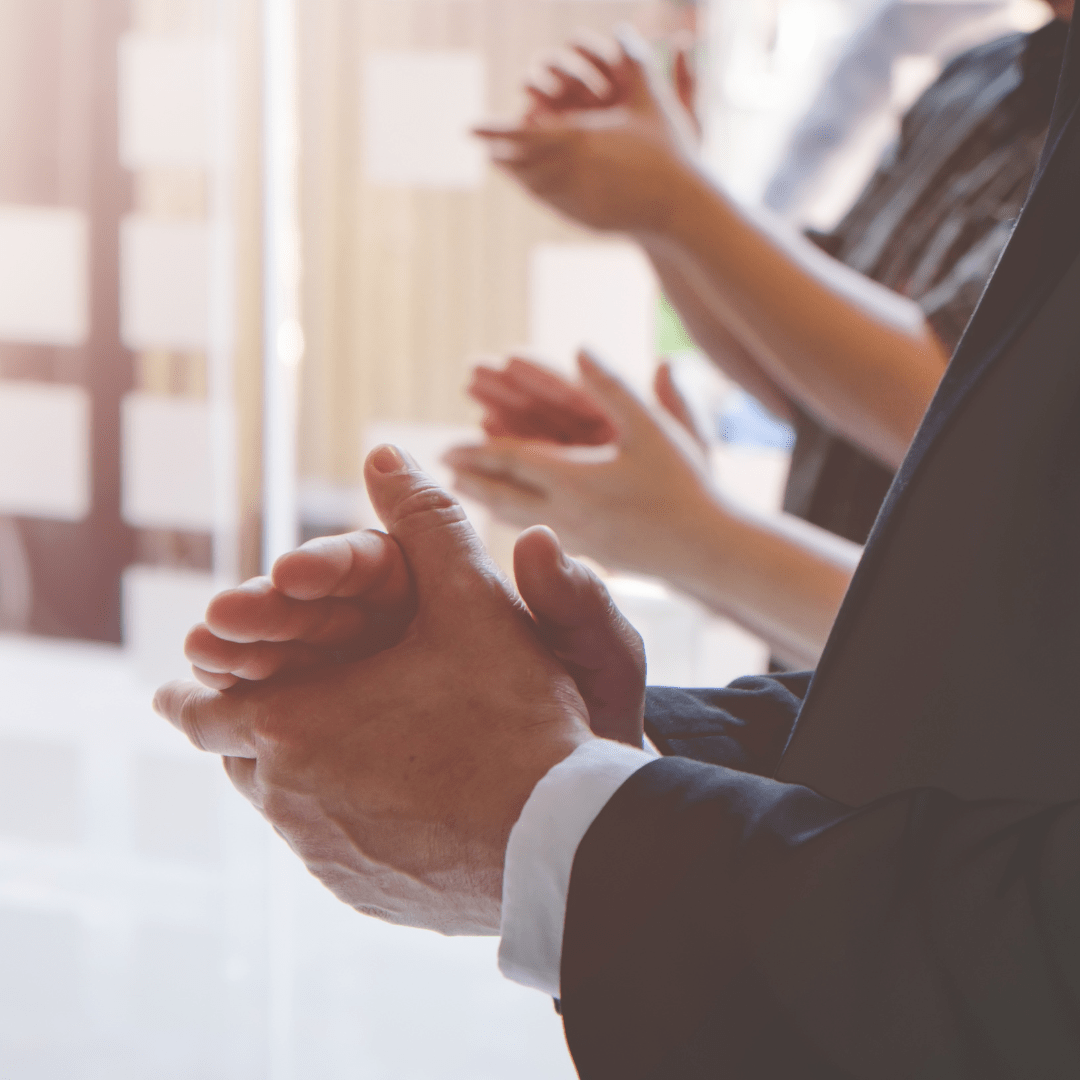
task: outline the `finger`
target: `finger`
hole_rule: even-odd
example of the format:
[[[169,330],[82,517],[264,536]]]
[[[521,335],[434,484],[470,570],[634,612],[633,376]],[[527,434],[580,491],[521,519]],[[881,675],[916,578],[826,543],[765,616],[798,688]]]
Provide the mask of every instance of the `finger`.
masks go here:
[[[615,29],[614,34],[620,50],[619,60],[612,68],[612,81],[622,98],[632,107],[647,107],[653,104],[651,72],[653,56],[651,47],[637,29],[629,24],[622,24]]]
[[[536,432],[523,433],[518,427],[519,419],[515,414],[505,413],[497,409],[486,409],[480,423],[481,429],[491,438],[530,438]]]
[[[597,446],[611,442],[607,424],[545,408],[526,411],[514,410],[495,403],[485,403],[486,411],[480,425],[491,438],[512,438],[531,442],[544,441],[560,445]],[[477,394],[477,400],[483,400]]]
[[[482,404],[499,406],[521,412],[527,412],[537,404],[537,398],[516,385],[514,381],[507,373],[482,366],[476,366],[473,371],[470,381],[466,388],[467,393]]]
[[[460,446],[451,448],[442,457],[443,462],[459,473],[510,483],[542,499],[555,487],[559,486],[565,462],[558,456],[560,452],[555,448],[541,443],[512,439],[492,441],[478,446]]]
[[[255,748],[250,728],[249,707],[243,695],[221,693],[190,682],[175,681],[166,684],[157,691],[153,701],[155,711],[188,737],[198,749],[216,754],[255,758]]]
[[[400,549],[388,535],[372,530],[364,530],[337,536],[317,538],[278,558],[271,572],[271,579],[276,588],[285,595],[298,600],[309,601],[327,597],[342,598],[363,598],[367,604],[386,607],[405,603],[410,597],[412,589],[407,566]]]
[[[522,89],[529,98],[529,102],[521,119],[521,125],[527,127],[537,124],[542,123],[544,119],[557,111],[557,105],[545,90],[532,83],[526,83]]]
[[[467,602],[478,616],[486,611],[505,613],[507,601],[518,603],[516,594],[497,570],[456,499],[438,485],[396,446],[384,445],[374,449],[365,462],[364,474],[371,503],[390,534],[400,544],[416,585],[420,619],[452,622],[460,629],[461,602]]]
[[[387,609],[359,607],[350,599],[331,599],[318,602],[323,606],[335,604],[340,614],[323,622],[320,631],[303,640],[236,642],[217,637],[204,623],[190,631],[185,644],[185,655],[196,669],[195,676],[203,683],[216,689],[226,689],[238,680],[260,681],[281,673],[329,663],[351,662],[387,649],[400,641],[416,611],[415,596],[410,592],[408,603]]]
[[[482,429],[492,438],[502,438],[506,437],[533,441],[540,440],[562,444],[575,441],[560,418],[554,418],[554,423],[539,412],[512,409],[495,402],[485,402],[481,395],[474,395],[476,399],[485,405],[485,412],[481,422]]]
[[[521,357],[513,356],[507,361],[503,374],[516,388],[560,408],[574,409],[586,415],[603,417],[603,413],[596,402],[581,386],[550,369]]]
[[[231,675],[244,680],[255,681],[266,679],[284,670],[307,666],[326,660],[324,651],[302,642],[270,642],[238,643],[217,638],[205,624],[200,624],[189,632],[184,645],[185,655],[191,664],[204,674],[221,677]],[[197,673],[196,677],[206,684],[218,689],[226,689],[231,683],[220,685],[218,681],[208,681]]]
[[[547,125],[513,128],[493,127],[474,128],[472,133],[485,140],[494,163],[506,167],[529,167],[556,160],[564,156],[566,144],[578,134],[571,128],[553,123]]]
[[[488,415],[498,417],[498,433],[525,439],[540,438],[564,444],[598,445],[612,440],[615,431],[606,417],[584,394],[568,395],[556,382],[554,394],[544,385],[537,394],[532,386],[521,386],[509,367],[505,372],[477,369],[467,389],[468,394],[488,409]],[[485,430],[492,430],[486,423]]]
[[[330,597],[319,600],[301,601],[288,596],[274,587],[270,579],[265,577],[251,580],[236,588],[223,591],[213,598],[208,606],[205,619],[207,627],[220,639],[240,643],[300,640],[315,644],[345,640],[362,629],[367,618],[363,607],[351,601]]]
[[[670,362],[665,360],[658,367],[654,381],[654,387],[657,398],[661,404],[704,450],[708,448],[708,439],[700,427],[694,413],[686,399],[674,381],[673,374]]]
[[[227,673],[220,673],[207,671],[192,664],[192,673],[195,678],[204,685],[215,690],[227,690],[236,685],[240,680],[237,676]]]
[[[582,350],[578,355],[578,365],[584,385],[612,420],[618,435],[618,441],[624,444],[644,428],[651,428],[655,422],[647,406],[613,371],[602,364],[588,351]]]
[[[569,669],[589,710],[591,726],[595,734],[640,745],[644,704],[645,656],[641,638],[613,604],[604,584],[586,566],[565,556],[556,535],[544,526],[526,530],[518,539],[514,554],[515,576],[520,594],[535,617],[543,641]]]
[[[691,58],[691,48],[683,47],[676,50],[674,68],[674,81],[676,93],[680,103],[688,115],[692,120],[695,129],[700,136],[701,128],[697,115],[696,100],[697,84]]]
[[[612,95],[616,87],[616,76],[615,67],[619,54],[610,48],[609,42],[604,39],[591,40],[584,37],[580,37],[570,45],[574,52],[593,68],[599,77],[610,87]]]
[[[617,431],[610,418],[592,395],[582,387],[539,365],[518,357],[511,357],[507,364],[505,373],[517,388],[547,402],[567,414],[573,414],[577,425],[588,430],[591,437],[579,441],[597,444],[613,441],[617,438]]]
[[[555,86],[553,96],[561,108],[585,109],[603,106],[606,96],[610,96],[610,91],[603,81],[596,78],[595,70],[590,72],[594,78],[595,85],[590,85],[586,76],[571,69],[566,59],[560,59],[547,65],[547,75],[552,79]]]
[[[562,127],[551,127],[535,128],[510,125],[489,124],[477,126],[471,129],[472,134],[490,143],[504,142],[508,145],[525,148],[552,145],[559,142],[566,129]]]

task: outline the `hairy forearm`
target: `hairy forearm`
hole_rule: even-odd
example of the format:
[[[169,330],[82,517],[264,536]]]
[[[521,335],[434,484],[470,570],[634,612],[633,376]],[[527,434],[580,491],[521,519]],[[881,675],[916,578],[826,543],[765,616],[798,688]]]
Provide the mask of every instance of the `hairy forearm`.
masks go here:
[[[679,175],[673,212],[663,228],[638,236],[665,281],[675,303],[685,302],[690,331],[707,340],[710,332],[734,337],[768,383],[890,466],[898,466],[948,361],[917,305],[840,264],[772,218],[739,210],[702,175],[686,168]]]
[[[861,554],[861,547],[788,514],[760,515],[725,504],[713,497],[695,513],[693,527],[679,530],[673,537],[672,556],[660,573],[675,587],[763,638],[780,657],[796,665],[816,665]]]

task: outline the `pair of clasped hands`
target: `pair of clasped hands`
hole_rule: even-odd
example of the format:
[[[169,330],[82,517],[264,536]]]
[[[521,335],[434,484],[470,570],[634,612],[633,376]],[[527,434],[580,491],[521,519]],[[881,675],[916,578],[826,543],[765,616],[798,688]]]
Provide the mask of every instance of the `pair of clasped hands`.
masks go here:
[[[526,531],[517,542],[514,561],[517,592],[494,566],[458,504],[396,447],[382,445],[365,461],[366,488],[387,532],[366,531],[312,541],[278,560],[270,575],[218,594],[184,645],[198,682],[170,682],[156,693],[155,708],[202,750],[221,755],[231,782],[268,820],[323,883],[358,910],[392,922],[461,934],[499,933],[503,866],[509,833],[537,781],[579,745],[597,736],[642,744],[645,663],[640,638],[613,606],[603,585],[586,567],[564,556],[555,535],[543,527]]]
[[[508,835],[537,780],[581,743],[597,736],[641,745],[645,664],[640,638],[613,606],[603,585],[586,567],[565,557],[553,532],[530,528],[517,541],[514,563],[517,591],[496,570],[456,501],[393,447],[374,450],[364,466],[369,495],[386,529],[315,540],[277,561],[270,575],[217,595],[184,646],[200,683],[172,683],[159,690],[154,706],[202,749],[222,756],[230,779],[332,891],[355,908],[386,920],[451,933],[498,933],[503,866]],[[705,483],[680,432],[664,432],[618,380],[585,358],[582,369],[588,392],[519,360],[505,372],[479,371],[472,392],[485,404],[488,433],[551,443],[618,444],[619,466],[647,460],[666,503],[682,475],[687,490]],[[608,84],[600,96],[575,74],[556,64],[549,91],[535,90],[527,132],[490,131],[494,143],[507,143],[507,165],[539,187],[556,178],[552,141],[567,136],[567,108],[625,98],[636,118],[631,132],[592,130],[618,148],[630,133],[663,155],[674,129],[647,103],[645,66],[630,47],[613,64],[586,47],[579,53]],[[512,516],[535,517],[539,474],[531,470],[521,483],[506,446],[456,451],[460,488],[523,503]],[[602,491],[626,506],[606,467],[583,474],[567,535],[585,530]],[[569,464],[519,445],[525,466],[557,468],[560,485]],[[657,390],[674,413],[678,404],[664,368]],[[634,186],[649,206],[668,201],[664,194]],[[618,226],[607,199],[601,227]]]

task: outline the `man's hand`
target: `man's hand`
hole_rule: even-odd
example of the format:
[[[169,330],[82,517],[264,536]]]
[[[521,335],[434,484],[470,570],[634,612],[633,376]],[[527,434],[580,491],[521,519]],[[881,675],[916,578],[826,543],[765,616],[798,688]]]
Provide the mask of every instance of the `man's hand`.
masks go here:
[[[658,381],[669,412],[652,412],[615,376],[583,352],[578,358],[584,387],[618,430],[614,446],[589,452],[592,460],[582,460],[582,453],[542,442],[500,438],[480,446],[454,448],[445,458],[456,473],[456,489],[488,506],[500,519],[520,527],[542,523],[554,529],[569,547],[613,567],[669,576],[678,561],[681,538],[702,528],[698,511],[706,504],[714,517],[718,503],[708,478],[702,446],[669,411],[687,411],[664,368]]]
[[[198,680],[215,689],[227,689],[242,681],[259,681],[284,672],[295,672],[368,656],[397,644],[416,612],[416,596],[402,550],[392,538],[382,533],[369,531],[316,539],[277,560],[270,578],[258,578],[217,595],[209,606],[206,621],[189,632],[184,648]],[[554,533],[543,527],[523,532],[515,547],[515,570],[519,592],[536,622],[537,635],[570,672],[588,709],[590,727],[597,736],[642,746],[646,663],[641,638],[613,604],[604,585],[587,567],[565,556]]]
[[[389,921],[452,933],[498,933],[507,836],[536,782],[590,737],[586,709],[569,675],[542,644],[521,602],[490,561],[458,504],[392,447],[380,447],[366,461],[366,480],[374,506],[403,552],[416,587],[416,615],[398,644],[367,659],[218,691],[191,683],[172,683],[158,690],[154,706],[202,749],[227,756],[229,778],[285,838],[313,872],[342,899],[362,911]]]
[[[533,105],[520,126],[478,128],[475,133],[489,142],[494,162],[546,203],[577,222],[597,229],[644,233],[662,232],[669,222],[680,184],[688,179],[696,183],[694,122],[671,88],[651,64],[648,46],[630,30],[620,33],[618,56],[612,61],[591,46],[575,46],[577,54],[588,67],[590,78],[557,67],[550,70],[554,85],[546,89],[530,87]]]

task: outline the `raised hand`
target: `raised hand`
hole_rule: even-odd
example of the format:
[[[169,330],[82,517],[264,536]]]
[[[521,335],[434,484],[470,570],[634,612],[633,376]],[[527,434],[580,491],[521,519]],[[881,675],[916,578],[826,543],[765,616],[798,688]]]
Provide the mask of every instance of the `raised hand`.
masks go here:
[[[541,124],[560,113],[632,104],[636,86],[632,72],[626,67],[626,56],[635,55],[647,60],[650,48],[631,27],[619,27],[615,40],[600,38],[581,38],[544,65],[539,77],[530,79],[524,87],[531,103],[524,119],[525,123]],[[688,41],[684,39],[675,44],[672,55],[671,87],[686,116],[677,121],[682,128],[689,124],[699,136],[700,128],[695,115],[696,81],[691,62],[692,39]]]
[[[217,691],[192,683],[171,683],[159,690],[154,706],[203,750],[226,756],[229,778],[287,840],[316,876],[353,907],[388,921],[454,933],[498,933],[503,865],[509,832],[538,779],[591,736],[586,709],[569,674],[540,641],[524,605],[490,561],[458,504],[392,447],[380,447],[368,458],[365,474],[373,504],[403,553],[416,589],[416,614],[399,643],[369,658]]]
[[[478,364],[466,392],[486,408],[480,425],[491,438],[533,439],[580,446],[603,445],[617,440],[618,431],[610,417],[584,387],[534,362],[512,356],[501,370]],[[670,362],[664,361],[658,367],[654,383],[657,399],[669,414],[683,426],[704,452],[709,440],[674,382]]]
[[[457,490],[486,504],[500,519],[519,527],[548,524],[571,549],[591,556],[609,566],[669,576],[686,533],[700,530],[702,506],[716,510],[701,444],[669,414],[651,411],[617,377],[583,352],[579,358],[583,387],[610,419],[617,433],[610,447],[590,453],[590,459],[549,442],[499,438],[480,446],[454,448],[445,459],[455,469]],[[671,407],[677,407],[678,395],[666,374],[659,381]]]
[[[592,73],[592,81],[556,66],[548,70],[554,85],[547,90],[532,86],[533,106],[520,125],[481,127],[475,133],[489,142],[495,163],[545,202],[577,222],[599,229],[649,234],[667,228],[677,203],[677,191],[684,180],[696,183],[694,122],[672,88],[652,66],[648,46],[630,30],[620,33],[618,55],[613,61],[589,46],[576,46],[577,54]],[[598,91],[595,84],[609,88]]]
[[[601,445],[614,441],[617,432],[610,418],[593,397],[581,386],[546,368],[520,357],[510,357],[502,371],[478,364],[466,392],[486,408],[481,426],[489,436],[537,439],[571,445]]]

